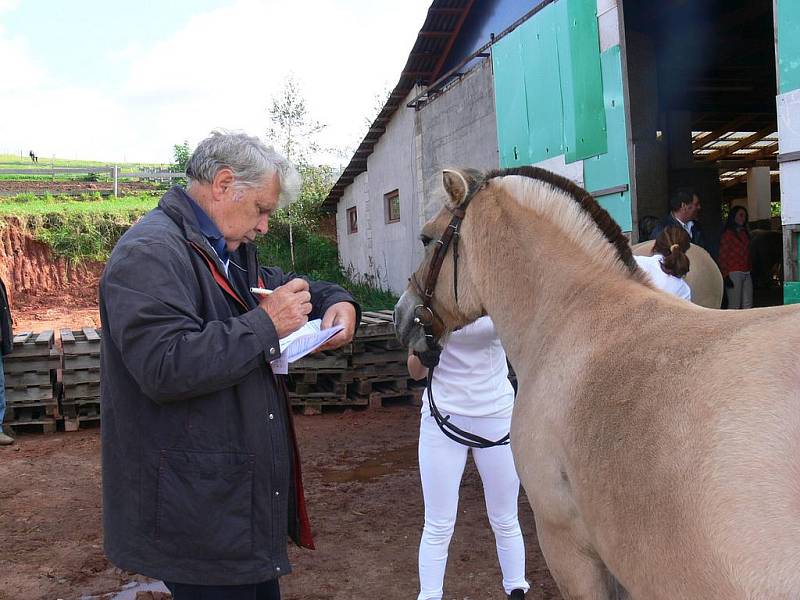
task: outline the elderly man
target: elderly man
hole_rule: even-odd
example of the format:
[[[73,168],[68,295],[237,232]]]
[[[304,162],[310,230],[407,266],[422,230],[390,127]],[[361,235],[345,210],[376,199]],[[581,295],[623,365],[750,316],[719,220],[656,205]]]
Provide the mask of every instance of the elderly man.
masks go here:
[[[283,377],[273,373],[269,363],[280,356],[279,339],[301,327],[310,318],[322,318],[323,329],[339,323],[345,327],[327,345],[333,349],[352,340],[360,311],[348,293],[334,284],[307,281],[273,268],[260,268],[252,240],[267,232],[269,216],[294,193],[297,172],[279,155],[252,136],[216,132],[200,143],[187,164],[188,188],[173,187],[153,210],[121,237],[108,262],[100,284],[100,304],[103,327],[102,386],[103,516],[106,554],[119,567],[164,580],[176,599],[279,599],[278,577],[290,571],[286,547],[287,535],[304,547],[313,547],[305,507],[291,415]],[[255,296],[250,287],[272,288],[271,295]]]
[[[649,238],[655,240],[666,227],[673,226],[682,227],[688,234],[692,243],[706,248],[706,242],[701,227],[697,221],[701,208],[700,198],[690,189],[683,188],[678,190],[670,197],[670,212],[657,223]]]

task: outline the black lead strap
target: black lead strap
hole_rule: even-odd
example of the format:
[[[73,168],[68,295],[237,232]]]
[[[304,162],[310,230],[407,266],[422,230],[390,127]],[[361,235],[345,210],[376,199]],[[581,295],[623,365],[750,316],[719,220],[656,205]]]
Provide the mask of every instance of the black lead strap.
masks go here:
[[[449,438],[456,442],[469,447],[482,449],[506,445],[510,444],[510,433],[495,441],[492,441],[472,433],[462,430],[450,421],[450,415],[443,416],[436,406],[433,398],[432,387],[432,377],[434,367],[430,367],[428,375],[427,384],[428,399],[430,412],[442,432]]]

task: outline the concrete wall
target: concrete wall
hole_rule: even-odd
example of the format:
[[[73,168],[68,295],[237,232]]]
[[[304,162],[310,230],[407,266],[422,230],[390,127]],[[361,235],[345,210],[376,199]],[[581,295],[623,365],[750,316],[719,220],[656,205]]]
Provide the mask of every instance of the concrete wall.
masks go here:
[[[468,73],[459,81],[452,84],[444,93],[422,108],[418,114],[417,124],[422,147],[420,180],[422,184],[420,203],[420,217],[423,223],[441,207],[441,169],[449,167],[467,167],[485,170],[498,168],[499,162],[492,68],[491,59],[484,59],[481,64]]]
[[[396,293],[402,292],[413,267],[411,248],[416,244],[419,233],[417,214],[415,165],[415,112],[405,106],[419,91],[414,90],[401,104],[389,123],[385,132],[375,146],[367,161],[369,200],[368,207],[372,240],[370,254],[379,282]],[[395,190],[399,190],[400,208],[400,222],[386,223],[384,195]]]
[[[370,225],[368,173],[364,172],[355,178],[352,184],[347,187],[337,206],[337,213],[336,218],[338,247],[340,260],[344,268],[355,276],[365,278],[378,277],[375,268],[371,261],[372,253],[372,234]],[[347,210],[356,206],[358,218],[358,233],[348,233],[348,227]]]

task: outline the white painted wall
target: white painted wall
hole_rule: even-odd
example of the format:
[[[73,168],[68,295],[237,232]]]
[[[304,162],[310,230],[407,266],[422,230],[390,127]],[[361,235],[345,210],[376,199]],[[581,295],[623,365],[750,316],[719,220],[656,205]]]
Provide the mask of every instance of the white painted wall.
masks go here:
[[[376,269],[371,263],[372,249],[372,235],[370,225],[368,173],[364,172],[355,178],[352,184],[345,189],[344,193],[337,206],[337,239],[340,260],[345,270],[350,272],[352,276],[364,278],[377,277]],[[352,234],[348,233],[347,209],[356,206],[358,215],[358,232]]]

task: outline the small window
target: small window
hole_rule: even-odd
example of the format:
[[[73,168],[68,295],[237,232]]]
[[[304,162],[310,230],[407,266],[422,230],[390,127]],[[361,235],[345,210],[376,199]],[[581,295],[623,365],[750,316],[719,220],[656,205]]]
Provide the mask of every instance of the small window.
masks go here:
[[[400,209],[399,190],[395,190],[384,195],[386,223],[393,223],[400,222]]]
[[[347,210],[348,233],[350,234],[357,233],[358,229],[357,218],[357,207],[353,207],[348,209]]]

